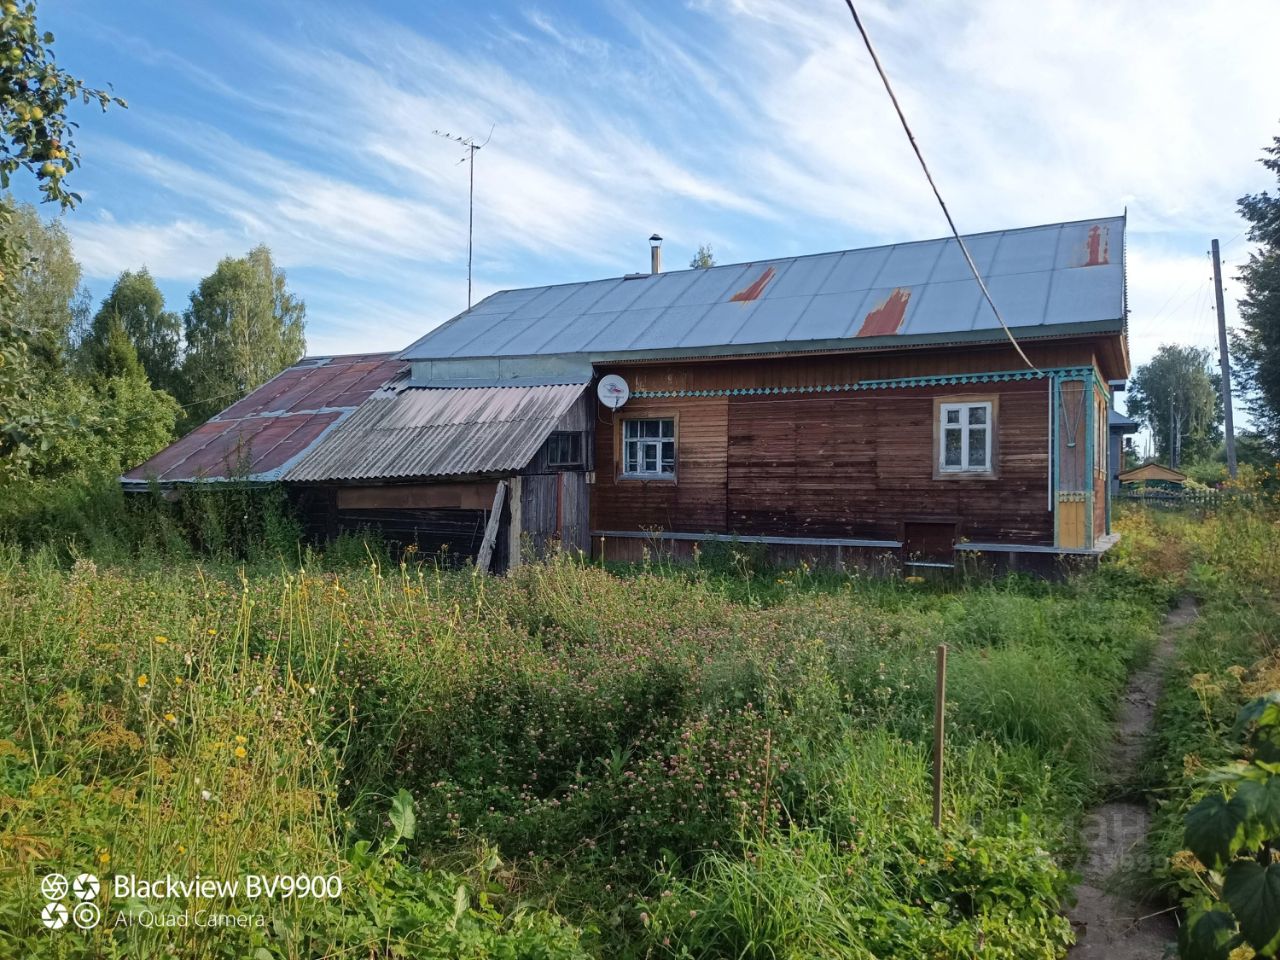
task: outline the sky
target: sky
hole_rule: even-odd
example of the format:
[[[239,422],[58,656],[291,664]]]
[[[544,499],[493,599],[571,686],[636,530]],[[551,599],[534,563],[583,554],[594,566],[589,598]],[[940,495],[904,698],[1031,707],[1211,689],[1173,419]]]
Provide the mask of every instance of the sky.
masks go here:
[[[432,131],[488,139],[475,163],[475,300],[500,289],[598,278],[648,270],[648,236],[662,234],[666,267],[683,267],[702,243],[724,264],[943,236],[947,228],[841,0],[603,0],[565,3],[349,2],[42,0],[39,14],[64,68],[127,99],[128,110],[79,109],[82,168],[68,181],[85,199],[65,220],[95,301],[121,271],[147,266],[176,310],[219,260],[265,242],[307,306],[309,354],[399,349],[466,307],[468,175],[464,149]],[[1250,251],[1235,201],[1276,184],[1257,161],[1280,127],[1273,59],[1280,9],[1275,0],[893,2],[861,1],[859,9],[960,230],[974,232],[1127,213],[1132,359],[1143,363],[1165,342],[1217,348],[1208,241],[1223,243],[1228,322],[1236,322],[1235,268]]]

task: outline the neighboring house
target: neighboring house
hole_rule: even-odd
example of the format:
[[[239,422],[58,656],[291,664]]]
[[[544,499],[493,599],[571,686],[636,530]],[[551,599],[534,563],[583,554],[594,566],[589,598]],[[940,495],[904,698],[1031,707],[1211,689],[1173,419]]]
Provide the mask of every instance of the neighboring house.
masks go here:
[[[1120,491],[1121,482],[1120,474],[1124,466],[1124,437],[1140,430],[1141,424],[1111,408],[1108,415],[1109,436],[1110,440],[1109,453],[1109,471],[1112,496]],[[1118,385],[1112,383],[1113,391],[1123,388],[1123,381]]]
[[[952,564],[958,552],[980,553],[1004,563],[1042,563],[1063,555],[1096,556],[1109,546],[1109,382],[1128,378],[1123,217],[978,234],[966,238],[979,269],[1034,369],[1020,359],[984,301],[954,240],[937,240],[759,262],[498,292],[397,354],[304,361],[123,478],[130,488],[230,476],[212,467],[244,435],[249,452],[240,476],[285,482],[318,534],[371,526],[428,550],[447,542],[456,556],[476,555],[488,530],[498,565],[518,560],[521,541],[558,539],[607,559],[636,559],[652,547],[687,554],[699,540],[750,541],[784,557],[849,562],[899,558],[905,563]],[[597,399],[598,380],[610,373],[624,379],[630,398],[618,409]],[[370,369],[350,386],[340,367]]]
[[[1118,478],[1122,485],[1128,487],[1148,487],[1170,489],[1180,488],[1187,482],[1187,475],[1158,463],[1151,462],[1121,473]]]

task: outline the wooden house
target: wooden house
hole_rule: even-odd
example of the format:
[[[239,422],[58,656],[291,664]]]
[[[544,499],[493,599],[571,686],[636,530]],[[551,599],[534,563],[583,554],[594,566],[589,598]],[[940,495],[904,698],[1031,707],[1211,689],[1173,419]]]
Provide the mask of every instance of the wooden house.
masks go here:
[[[1123,217],[976,234],[965,239],[1000,311],[1032,365],[1021,360],[981,294],[954,240],[946,239],[690,270],[639,274],[613,279],[498,292],[395,355],[304,361],[124,478],[128,485],[187,483],[215,459],[207,444],[192,459],[180,450],[204,430],[219,449],[249,445],[247,477],[284,482],[320,534],[372,525],[429,550],[447,542],[455,556],[482,555],[487,532],[497,564],[518,562],[522,542],[539,547],[554,538],[614,561],[639,558],[647,548],[688,555],[699,541],[753,542],[783,559],[952,566],[960,557],[981,555],[1002,566],[1052,565],[1060,557],[1095,557],[1110,545],[1109,383],[1128,378]],[[600,380],[625,383],[625,393],[597,397]],[[352,388],[339,368],[369,368]]]
[[[1132,487],[1146,486],[1167,489],[1177,489],[1184,486],[1188,478],[1185,474],[1158,463],[1150,462],[1119,474],[1118,479],[1123,486]]]

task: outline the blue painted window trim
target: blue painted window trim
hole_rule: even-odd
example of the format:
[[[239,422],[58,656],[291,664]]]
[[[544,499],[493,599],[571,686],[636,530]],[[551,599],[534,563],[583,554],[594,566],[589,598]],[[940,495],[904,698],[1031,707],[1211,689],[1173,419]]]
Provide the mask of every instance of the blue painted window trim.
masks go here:
[[[758,396],[832,392],[853,392],[886,389],[904,389],[921,387],[962,385],[1037,380],[1052,377],[1067,379],[1098,379],[1095,367],[1066,367],[1038,370],[1004,371],[949,375],[940,375],[859,381],[854,383],[797,386],[734,388],[697,390],[633,391],[632,396],[636,398],[678,398],[701,397]]]

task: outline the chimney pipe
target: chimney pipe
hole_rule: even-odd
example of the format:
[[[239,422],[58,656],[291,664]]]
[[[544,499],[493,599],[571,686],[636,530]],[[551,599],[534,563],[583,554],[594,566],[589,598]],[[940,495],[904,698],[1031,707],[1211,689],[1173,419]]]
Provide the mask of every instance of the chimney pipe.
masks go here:
[[[661,272],[661,249],[662,237],[655,233],[649,239],[651,247],[651,274],[657,274]]]

